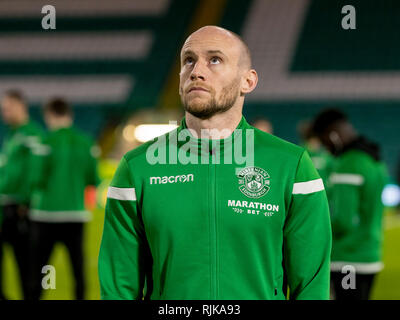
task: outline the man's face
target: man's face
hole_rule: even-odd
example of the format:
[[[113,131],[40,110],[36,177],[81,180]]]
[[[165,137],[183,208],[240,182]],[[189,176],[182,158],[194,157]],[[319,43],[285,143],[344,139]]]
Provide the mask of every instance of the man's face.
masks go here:
[[[228,110],[234,105],[241,93],[241,83],[242,69],[239,63],[241,52],[241,48],[237,40],[225,32],[212,30],[201,30],[191,35],[185,43],[181,51],[180,93],[182,102],[186,111],[199,118],[203,119],[207,119],[211,117],[215,114],[224,112]]]
[[[20,103],[13,98],[6,96],[4,96],[1,101],[1,116],[4,122],[7,124],[11,125],[15,123],[20,107]]]
[[[340,138],[334,126],[329,126],[319,137],[319,138],[321,142],[330,153],[334,155],[339,149],[340,141],[337,139],[341,139]]]

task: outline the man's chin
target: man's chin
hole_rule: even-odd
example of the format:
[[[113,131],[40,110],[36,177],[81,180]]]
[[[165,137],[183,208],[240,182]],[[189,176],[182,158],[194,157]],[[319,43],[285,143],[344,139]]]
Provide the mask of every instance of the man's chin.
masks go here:
[[[185,108],[185,111],[189,113],[193,116],[203,120],[211,118],[216,112],[205,108],[192,108],[188,107],[190,108]]]
[[[191,101],[188,101],[184,106],[186,111],[192,115],[203,119],[204,115],[208,114],[211,110],[209,109],[211,108],[209,102],[201,101],[199,101],[203,99],[191,99]]]
[[[230,109],[234,105],[232,103],[225,105],[219,106],[213,101],[201,99],[190,99],[190,101],[186,101],[186,103],[184,103],[184,107],[185,111],[198,118],[204,120],[208,119],[212,117],[216,114],[223,113]]]

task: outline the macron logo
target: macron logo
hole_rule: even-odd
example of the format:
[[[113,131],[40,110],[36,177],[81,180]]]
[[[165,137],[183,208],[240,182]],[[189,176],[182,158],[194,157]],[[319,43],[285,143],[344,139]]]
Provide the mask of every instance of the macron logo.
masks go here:
[[[194,177],[194,175],[192,174],[188,174],[186,175],[169,176],[157,177],[150,177],[150,184],[164,184],[183,183],[193,181]]]

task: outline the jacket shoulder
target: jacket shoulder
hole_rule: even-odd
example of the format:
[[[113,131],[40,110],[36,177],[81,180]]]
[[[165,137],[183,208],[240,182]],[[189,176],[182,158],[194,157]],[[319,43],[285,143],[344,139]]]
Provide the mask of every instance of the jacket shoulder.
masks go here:
[[[376,161],[373,157],[364,151],[360,150],[353,149],[348,151],[337,157],[336,162],[335,171],[344,172],[349,172],[364,173],[374,169],[380,167],[380,162]]]
[[[89,146],[94,144],[94,139],[89,135],[83,131],[78,128],[74,127],[73,126],[70,130],[70,133],[69,133],[74,140],[81,143],[82,144],[89,145]]]
[[[254,128],[255,142],[255,146],[257,150],[264,149],[269,151],[267,152],[274,152],[278,155],[280,155],[298,158],[306,151],[305,148],[273,135],[256,128]]]
[[[29,123],[30,124],[25,127],[24,131],[23,131],[25,135],[30,135],[39,136],[43,137],[45,135],[45,131],[44,130],[38,123],[34,121],[30,121]]]

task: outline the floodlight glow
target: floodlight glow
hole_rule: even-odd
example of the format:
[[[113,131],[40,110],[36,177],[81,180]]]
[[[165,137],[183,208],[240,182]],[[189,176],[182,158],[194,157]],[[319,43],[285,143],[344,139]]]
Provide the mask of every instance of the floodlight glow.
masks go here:
[[[123,130],[122,134],[125,140],[129,142],[133,142],[135,139],[135,126],[131,124],[128,124]]]
[[[382,201],[384,205],[389,207],[393,207],[397,206],[400,202],[400,187],[397,185],[393,184],[390,184],[386,185],[382,193]]]
[[[173,130],[178,127],[177,125],[167,124],[144,124],[136,127],[134,134],[135,138],[140,142],[144,142],[148,141]]]

